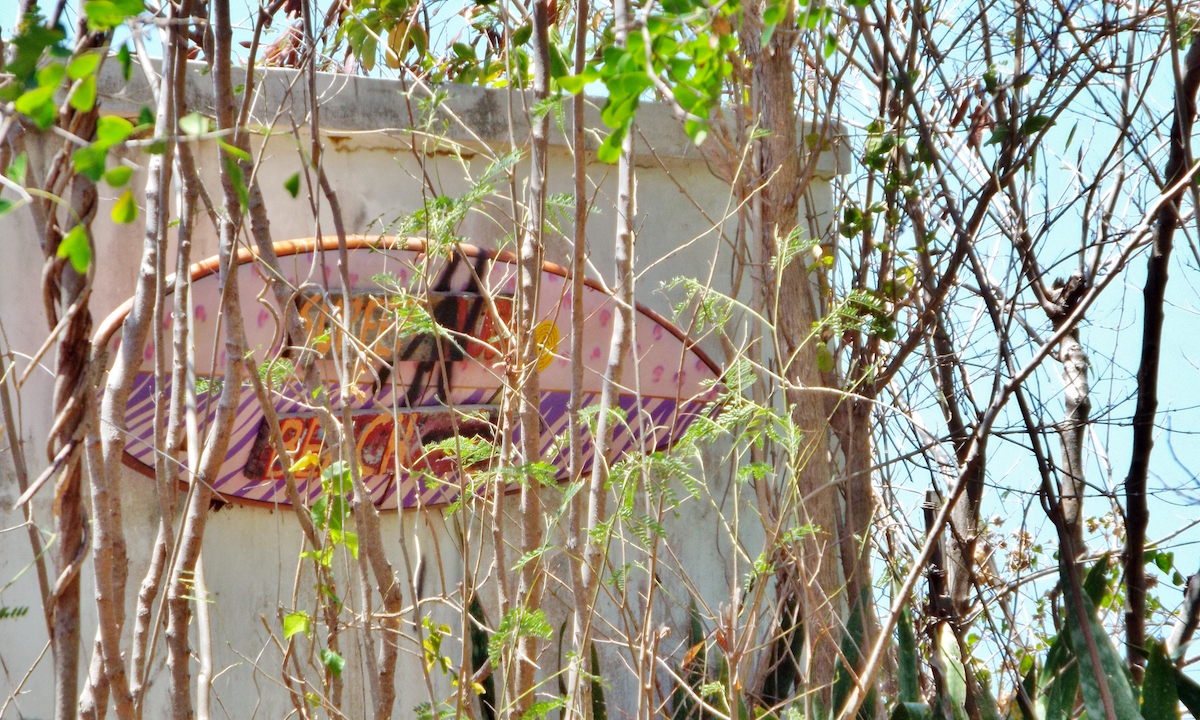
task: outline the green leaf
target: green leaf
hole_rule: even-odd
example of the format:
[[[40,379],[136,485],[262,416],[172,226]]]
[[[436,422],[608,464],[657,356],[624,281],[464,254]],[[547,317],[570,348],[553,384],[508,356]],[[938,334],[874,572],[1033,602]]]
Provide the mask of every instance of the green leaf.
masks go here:
[[[119,165],[105,172],[104,178],[106,183],[115,188],[125,185],[131,178],[133,171],[131,167]]]
[[[337,653],[327,648],[323,648],[320,653],[321,660],[326,669],[332,673],[335,677],[340,677],[345,664],[345,659]]]
[[[898,698],[901,703],[916,703],[920,700],[919,679],[919,656],[912,624],[911,609],[906,605],[902,608],[897,627],[897,637],[898,649],[897,660]]]
[[[1056,636],[1047,653],[1041,677],[1042,684],[1039,689],[1038,704],[1043,708],[1043,720],[1069,720],[1074,710],[1079,690],[1079,664],[1075,662],[1065,635]]]
[[[591,643],[590,650],[591,666],[590,671],[592,675],[591,687],[593,720],[607,720],[607,707],[604,695],[601,670],[595,643]]]
[[[40,88],[50,88],[52,91],[58,88],[67,72],[67,68],[60,63],[54,62],[43,67],[37,74],[37,81]]]
[[[18,184],[24,186],[26,181],[28,162],[28,157],[26,152],[22,151],[11,162],[6,172],[6,176]]]
[[[154,126],[156,122],[155,114],[146,106],[142,106],[139,111],[137,126]]]
[[[1007,126],[1000,125],[996,127],[996,128],[985,144],[990,146],[1002,143],[1007,138],[1008,132]]]
[[[120,49],[117,55],[118,61],[122,67],[123,79],[127,82],[130,80],[132,72],[132,59],[128,44],[124,44]]]
[[[1083,589],[1087,594],[1093,605],[1100,605],[1107,588],[1107,575],[1111,556],[1105,552],[1089,569],[1082,583]]]
[[[765,25],[771,26],[776,25],[784,20],[789,4],[788,0],[768,0],[767,7],[763,10],[762,20]]]
[[[11,211],[16,205],[16,203],[6,198],[0,198],[0,217],[2,217]]]
[[[929,706],[924,703],[916,702],[899,702],[893,709],[889,720],[931,720],[932,717]]]
[[[283,619],[284,639],[289,639],[294,635],[302,632],[307,635],[311,632],[313,623],[311,617],[307,612],[301,611],[286,614]]]
[[[15,102],[15,110],[33,119],[40,129],[46,129],[53,125],[57,112],[53,101],[56,87],[39,87],[22,94]]]
[[[1076,122],[1069,133],[1067,140],[1065,144],[1064,150],[1069,149],[1075,135],[1076,131],[1078,127],[1078,123]]]
[[[113,3],[124,13],[128,16],[135,16],[141,13],[145,8],[143,0],[112,0]]]
[[[79,80],[86,76],[93,75],[98,67],[100,62],[101,56],[98,52],[89,52],[77,56],[71,61],[66,70],[68,76],[73,80]]]
[[[47,28],[36,14],[31,14],[21,21],[18,34],[10,39],[10,47],[16,50],[10,58],[6,70],[14,75],[20,82],[12,87],[22,87],[36,72],[38,64],[44,52],[48,48],[53,52],[58,49],[63,49],[61,43],[66,36],[61,25],[53,28]]]
[[[220,140],[218,140],[218,145],[229,154],[242,161],[249,162],[252,160],[250,154],[242,149]]]
[[[1180,700],[1175,677],[1176,669],[1167,657],[1164,647],[1158,642],[1151,640],[1148,647],[1149,653],[1142,689],[1143,700],[1142,707],[1142,716],[1147,720],[1180,720],[1179,706]]]
[[[867,607],[874,607],[870,600],[870,588],[863,588],[863,592],[858,602],[854,603],[847,623],[841,644],[841,654],[836,663],[834,684],[832,690],[832,708],[840,712],[855,683],[854,677],[861,668],[864,627],[863,615]],[[875,691],[873,687],[869,689],[867,698],[860,708],[856,717],[860,720],[871,720],[875,704]]]
[[[1026,119],[1023,123],[1020,130],[1021,134],[1026,136],[1033,135],[1037,133],[1052,123],[1052,118],[1047,115],[1035,115]]]
[[[357,559],[359,550],[359,542],[357,534],[352,532],[339,533],[341,536],[340,540],[347,548],[350,552],[353,558]]]
[[[623,127],[613,131],[607,136],[598,149],[597,154],[598,159],[603,162],[612,164],[618,162],[621,154],[623,140],[626,133],[627,129]]]
[[[1177,668],[1174,669],[1177,694],[1180,700],[1194,718],[1200,716],[1200,684],[1185,675]]]
[[[244,176],[241,167],[235,158],[231,157],[227,157],[225,161],[225,166],[239,199],[242,209],[246,208],[248,204],[248,190],[244,180]]]
[[[98,144],[82,148],[73,153],[72,158],[75,171],[89,178],[94,182],[99,182],[105,171],[107,148]]]
[[[285,189],[293,199],[297,197],[300,189],[300,177],[299,173],[295,173],[286,180],[284,184]]]
[[[525,45],[530,39],[532,31],[532,27],[530,23],[525,23],[516,29],[512,35],[512,41],[514,46],[519,47]]]
[[[1068,620],[1069,640],[1080,669],[1080,681],[1085,707],[1090,718],[1105,718],[1104,706],[1101,697],[1100,682],[1106,682],[1118,718],[1136,718],[1140,716],[1132,688],[1125,673],[1124,662],[1113,645],[1107,629],[1097,620],[1093,603],[1086,592],[1080,592],[1078,600],[1083,606],[1082,618],[1075,609],[1065,565],[1060,564],[1060,575],[1067,607],[1065,614]],[[1100,659],[1098,667],[1090,651],[1086,640],[1089,635]]]
[[[97,141],[110,146],[123,142],[132,132],[134,127],[130,121],[118,116],[103,116],[97,120],[96,133]]]
[[[113,221],[119,224],[128,224],[133,222],[138,217],[138,209],[131,189],[126,189],[117,201],[112,210],[111,216]]]
[[[182,131],[190,137],[198,137],[208,132],[209,128],[209,119],[196,112],[193,112],[179,119],[179,126]]]
[[[85,275],[92,258],[91,250],[87,233],[83,225],[76,225],[60,242],[57,249],[57,255],[61,258],[67,258],[76,272],[80,275]]]
[[[88,76],[79,82],[72,93],[69,102],[71,107],[81,112],[88,112],[94,107],[96,99],[96,80],[95,76]]]
[[[965,669],[957,640],[948,622],[942,622],[937,630],[937,650],[944,668],[944,676],[943,680],[946,692],[957,709],[965,706],[967,691]]]
[[[88,29],[93,32],[109,30],[122,24],[128,16],[115,3],[108,0],[92,0],[84,3],[84,12],[86,16]]]
[[[326,527],[328,508],[328,497],[322,496],[311,506],[310,513],[314,526],[319,530],[323,531]]]
[[[599,79],[599,74],[593,67],[588,67],[581,73],[577,75],[566,75],[557,79],[558,84],[564,91],[574,95],[582,92],[586,85]]]

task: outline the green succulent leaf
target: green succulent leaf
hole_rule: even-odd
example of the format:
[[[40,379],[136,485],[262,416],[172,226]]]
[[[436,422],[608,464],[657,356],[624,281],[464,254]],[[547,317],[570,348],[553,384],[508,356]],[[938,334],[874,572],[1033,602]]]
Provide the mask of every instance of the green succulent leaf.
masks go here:
[[[1149,655],[1142,688],[1142,716],[1147,720],[1179,720],[1180,716],[1179,707],[1180,699],[1175,676],[1177,671],[1175,667],[1167,657],[1165,649],[1161,643],[1152,640],[1149,644]]]
[[[1069,609],[1066,613],[1071,648],[1078,662],[1083,700],[1089,717],[1096,718],[1105,717],[1101,683],[1107,684],[1117,718],[1139,718],[1140,714],[1134,694],[1126,673],[1123,660],[1114,647],[1108,632],[1096,617],[1094,604],[1086,592],[1080,592],[1075,599],[1083,605],[1083,614],[1070,609],[1074,601],[1070,596],[1074,594],[1070,588],[1067,570],[1064,564],[1059,571]],[[1098,659],[1090,651],[1094,645]]]

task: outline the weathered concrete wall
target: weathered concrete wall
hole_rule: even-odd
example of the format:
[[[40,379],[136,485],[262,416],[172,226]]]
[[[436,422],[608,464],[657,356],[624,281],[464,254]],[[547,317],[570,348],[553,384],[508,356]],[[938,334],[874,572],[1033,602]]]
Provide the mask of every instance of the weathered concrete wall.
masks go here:
[[[409,103],[398,82],[324,75],[318,81],[326,170],[339,195],[349,232],[378,232],[402,214],[419,208],[430,193],[456,195],[516,138],[520,145],[528,136],[522,97],[502,91],[458,87],[449,89],[446,137],[463,145],[462,153],[427,152],[409,129],[420,113],[421,90],[413,90]],[[204,548],[215,657],[214,712],[216,716],[278,718],[292,711],[279,679],[279,659],[259,616],[278,629],[277,607],[292,607],[293,592],[310,593],[311,579],[294,575],[303,540],[291,512],[232,506],[215,513],[209,522]],[[681,274],[706,279],[722,291],[729,289],[731,223],[720,223],[736,209],[728,188],[712,174],[665,108],[649,103],[640,110],[637,233],[638,300],[670,318],[672,304],[659,284]],[[6,452],[0,472],[0,605],[31,607],[25,618],[0,621],[0,697],[12,693],[47,641],[28,542],[12,504],[18,494]],[[294,73],[270,71],[255,105],[255,117],[278,133],[254,140],[263,157],[259,172],[275,240],[310,237],[317,232],[305,193],[293,200],[283,182],[302,167],[290,124],[306,125],[302,83],[287,92]],[[729,539],[730,470],[713,457],[708,477],[712,496],[686,504],[668,527],[674,563],[687,569],[695,591],[714,608],[729,600],[734,550]],[[0,264],[0,313],[6,348],[16,352],[22,369],[48,333],[40,299],[42,256],[27,210],[0,220],[6,260]],[[464,571],[458,523],[472,524],[436,511],[384,515],[386,546],[398,572],[412,575],[400,547],[401,523],[409,538],[409,556],[424,565],[423,597],[454,594]],[[101,185],[101,206],[95,223],[97,275],[91,310],[97,324],[132,294],[141,248],[141,225],[112,225],[108,215],[119,192]],[[157,506],[151,482],[127,470],[121,489],[130,559],[127,611],[131,615],[154,536]],[[589,170],[599,209],[589,221],[590,275],[611,278],[616,168],[595,163]],[[50,372],[38,369],[20,395],[20,429],[32,475],[45,468],[44,438],[52,420]],[[428,698],[411,624],[407,624],[397,683],[401,718]],[[5,716],[50,717],[52,668],[47,656],[33,672]],[[480,246],[496,247],[510,227],[508,200],[500,198],[466,219],[461,234]],[[367,717],[361,658],[352,632],[342,636],[347,662],[346,715]],[[600,658],[612,685],[608,694],[614,718],[634,692],[629,674],[622,671],[622,648],[604,645]],[[136,115],[147,94],[135,70],[135,81],[126,89],[111,71],[106,77],[105,111]],[[846,158],[826,156],[809,198],[811,220],[823,228],[829,221],[829,178]],[[555,133],[550,161],[550,193],[571,193],[572,158],[562,135]],[[674,648],[685,640],[686,586],[678,576],[661,578],[676,604],[663,623],[678,628],[663,644]],[[167,714],[162,646],[154,657],[146,718]],[[475,522],[467,544],[473,573],[486,574],[491,553]],[[192,259],[199,260],[216,254],[215,229],[201,215]],[[197,143],[200,169],[210,188],[219,188],[214,142]],[[202,110],[210,104],[209,81],[196,68],[188,85],[192,106]],[[548,608],[556,633],[564,618],[563,587],[550,583]],[[432,618],[458,628],[458,614],[447,604],[430,603]],[[50,528],[49,491],[34,503],[38,527]],[[571,247],[565,238],[554,238],[549,259],[565,264]],[[559,664],[557,638],[538,662],[546,673]],[[337,581],[344,597],[357,596],[354,582],[341,564]],[[757,523],[744,522],[741,531],[747,548],[756,548]],[[84,571],[85,614],[93,585],[90,561]],[[702,345],[721,363],[721,347],[710,337]],[[84,638],[94,635],[95,616],[84,614]],[[567,575],[560,558],[550,566],[563,583]],[[133,153],[124,159],[144,169],[147,157]],[[320,229],[330,235],[333,225],[325,207]],[[494,590],[484,585],[485,606],[494,605]],[[438,681],[434,691],[445,698],[450,684]],[[145,188],[145,172],[138,172],[132,186]],[[510,135],[509,98],[517,99]],[[85,672],[91,649],[86,646],[80,660]],[[548,490],[546,500],[557,506],[558,493]]]

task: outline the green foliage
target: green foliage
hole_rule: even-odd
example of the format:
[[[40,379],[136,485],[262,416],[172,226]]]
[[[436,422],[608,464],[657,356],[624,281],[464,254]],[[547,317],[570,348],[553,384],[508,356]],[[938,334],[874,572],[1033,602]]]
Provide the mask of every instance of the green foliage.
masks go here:
[[[111,213],[112,220],[116,223],[121,224],[130,224],[138,217],[138,208],[131,189],[126,189],[115,203]]]
[[[912,614],[909,606],[905,605],[902,609],[897,625],[897,682],[899,695],[898,699],[901,704],[918,702],[920,698],[919,681],[919,656],[912,621]]]
[[[7,178],[20,185],[25,185],[28,165],[28,153],[22,150],[16,157],[12,159],[5,173]]]
[[[940,622],[935,632],[936,641],[935,654],[941,668],[941,692],[954,711],[954,720],[965,720],[966,716],[967,688],[966,669],[956,636],[948,622]]]
[[[227,173],[238,197],[241,211],[245,210],[249,203],[249,199],[248,188],[245,181],[244,174],[238,156],[232,153],[227,150],[224,159],[224,164]]]
[[[1136,718],[1140,715],[1136,700],[1122,660],[1112,643],[1109,633],[1097,619],[1093,602],[1087,592],[1080,592],[1078,597],[1074,599],[1067,597],[1068,609],[1066,613],[1069,643],[1080,668],[1080,681],[1083,698],[1089,717],[1098,718],[1105,717],[1101,683],[1106,684],[1118,718]],[[1064,564],[1060,571],[1065,596],[1071,593],[1066,568]],[[1080,613],[1071,607],[1077,600],[1082,606],[1084,612]],[[1089,646],[1095,646],[1098,658],[1094,658]]]
[[[286,358],[276,358],[265,364],[259,365],[257,369],[260,379],[268,391],[281,390],[288,378],[295,372],[294,364]]]
[[[529,709],[521,716],[521,720],[542,720],[553,710],[558,709],[564,706],[566,701],[565,697],[561,696],[550,700],[542,700],[536,701],[530,705]]]
[[[295,611],[284,616],[283,621],[284,638],[287,639],[298,633],[311,634],[313,627],[313,622],[311,617],[307,612],[301,611]]]
[[[496,184],[506,177],[522,157],[519,150],[513,150],[494,160],[465,193],[456,197],[440,196],[427,200],[422,208],[399,219],[394,225],[398,225],[399,235],[424,236],[428,243],[430,253],[441,256],[450,251],[453,245],[469,240],[458,235],[458,229],[468,213],[480,206],[484,199],[493,193]]]
[[[87,17],[87,23],[89,31],[94,32],[109,30],[123,24],[126,20],[139,14],[145,9],[142,0],[90,0],[84,3],[84,11]]]
[[[592,720],[607,720],[608,716],[602,678],[603,676],[595,644],[590,645],[591,675]]]
[[[1045,657],[1044,666],[1041,674],[1036,703],[1043,713],[1045,720],[1067,720],[1073,711],[1079,690],[1079,664],[1074,661],[1065,635],[1058,635],[1053,641]]]
[[[1176,679],[1177,670],[1168,658],[1165,649],[1162,644],[1152,640],[1149,644],[1149,656],[1142,688],[1143,701],[1141,709],[1144,720],[1180,720],[1179,706],[1180,700]]]
[[[62,238],[57,249],[57,257],[68,259],[76,272],[81,275],[86,274],[92,257],[89,235],[83,225],[76,225]]]
[[[451,672],[453,665],[451,659],[442,653],[443,640],[452,633],[448,625],[436,623],[427,616],[422,619],[422,624],[425,630],[426,636],[422,644],[427,671],[432,670],[435,666],[439,668],[443,676],[447,675]]]
[[[336,652],[327,648],[322,648],[319,654],[321,661],[324,666],[332,675],[340,677],[345,665],[345,659]]]
[[[9,40],[9,44],[14,50],[12,57],[8,59],[5,70],[14,76],[14,82],[0,89],[0,98],[11,101],[16,100],[24,90],[30,89],[30,82],[44,53],[57,58],[69,57],[71,53],[65,43],[66,33],[62,25],[47,29],[44,19],[35,10],[22,18],[15,35]]]
[[[508,611],[488,643],[488,655],[494,667],[500,667],[503,654],[514,647],[521,638],[530,637],[546,640],[552,639],[553,630],[546,619],[545,613],[541,610],[530,610],[523,606],[517,606]]]
[[[117,166],[105,172],[104,179],[106,183],[115,188],[121,187],[128,183],[132,176],[133,168],[126,166]]]
[[[914,702],[900,702],[895,705],[890,716],[890,720],[932,720],[933,716],[928,705],[924,703]]]
[[[470,655],[472,672],[478,672],[489,661],[489,637],[486,631],[486,618],[482,607],[477,596],[473,596],[469,607],[470,621]],[[479,696],[483,720],[494,720],[497,716],[498,699],[496,695],[494,672],[487,675],[478,687],[473,689]]]
[[[1180,700],[1184,706],[1193,717],[1193,718],[1200,717],[1200,684],[1190,678],[1177,668],[1174,668],[1174,672],[1176,684],[1176,691]]]

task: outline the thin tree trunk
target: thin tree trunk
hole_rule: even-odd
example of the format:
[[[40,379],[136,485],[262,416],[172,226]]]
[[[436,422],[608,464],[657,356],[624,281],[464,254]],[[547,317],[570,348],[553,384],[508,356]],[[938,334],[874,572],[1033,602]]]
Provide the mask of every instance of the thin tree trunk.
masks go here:
[[[75,718],[78,699],[78,664],[80,645],[80,570],[87,552],[87,522],[83,506],[81,465],[82,435],[86,428],[85,406],[90,400],[90,351],[91,318],[86,306],[90,290],[90,278],[78,274],[50,251],[47,263],[58,264],[58,270],[46,273],[44,279],[55,286],[51,290],[64,310],[80,304],[59,339],[53,398],[57,433],[48,439],[47,455],[55,459],[65,452],[66,460],[56,475],[54,528],[56,541],[53,551],[57,576],[52,592],[53,628],[51,640],[55,666],[55,720]],[[72,180],[71,205],[90,236],[90,224],[96,210],[96,188],[87,178],[77,176]],[[55,236],[50,244],[56,246],[62,235],[55,226],[49,230]],[[51,327],[57,324],[54,318],[49,318]]]
[[[1083,554],[1086,549],[1083,538],[1083,507],[1086,487],[1083,460],[1083,445],[1090,413],[1090,395],[1088,373],[1088,356],[1079,339],[1079,333],[1077,329],[1065,337],[1059,351],[1064,387],[1065,415],[1060,433],[1062,487],[1060,496],[1066,531],[1072,539],[1075,554]]]
[[[177,250],[173,296],[173,346],[172,390],[163,451],[172,461],[177,459],[183,445],[190,356],[189,324],[181,320],[189,316],[190,270],[191,246],[199,187],[189,148],[181,146],[178,150],[182,199],[177,237]],[[150,564],[139,591],[130,661],[135,708],[140,716],[142,706],[149,638],[153,635],[151,626],[154,601],[158,597],[175,542],[174,522],[178,468],[175,462],[167,462],[162,477],[156,473],[159,508],[159,526]],[[170,75],[170,98],[173,105],[171,133],[178,135],[178,119],[187,112],[183,90],[187,63],[183,59],[184,29],[173,25],[170,49],[175,58]],[[192,1],[184,0],[178,17],[190,17]]]
[[[616,222],[614,252],[616,278],[613,288],[613,324],[593,442],[591,473],[588,485],[586,541],[581,572],[582,597],[575,602],[583,608],[580,626],[574,632],[574,652],[581,663],[589,662],[592,639],[593,622],[607,543],[597,536],[607,516],[609,465],[608,458],[614,433],[613,415],[619,411],[618,400],[622,386],[625,362],[632,344],[634,316],[633,275],[635,198],[634,147],[635,126],[632,122],[624,137],[618,162]],[[617,0],[614,5],[616,39],[618,47],[624,47],[631,29],[632,20],[631,9],[627,0]],[[587,699],[590,682],[576,680],[574,691]],[[591,712],[590,704],[575,710],[585,717]]]
[[[1144,663],[1146,608],[1146,582],[1144,554],[1149,516],[1146,491],[1158,398],[1158,375],[1164,316],[1164,301],[1174,234],[1179,222],[1179,200],[1183,193],[1182,187],[1176,197],[1160,206],[1148,264],[1144,291],[1143,334],[1141,356],[1137,377],[1137,399],[1133,422],[1133,442],[1131,464],[1126,480],[1126,538],[1124,558],[1127,598],[1126,623],[1127,661],[1138,680]],[[1175,109],[1168,159],[1164,174],[1165,188],[1177,184],[1191,168],[1190,140],[1196,113],[1196,97],[1200,82],[1200,37],[1193,37],[1175,96]]]
[[[816,355],[816,341],[810,337],[817,315],[805,263],[795,260],[779,271],[777,288],[770,287],[770,279],[758,273],[759,292],[769,295],[764,305],[776,332],[776,356],[791,387],[785,394],[792,418],[805,439],[798,471],[800,503],[798,524],[811,524],[819,530],[800,541],[801,577],[804,592],[806,643],[810,665],[809,684],[828,708],[841,634],[838,592],[843,582],[836,535],[839,515],[837,490],[832,481],[828,452],[829,425],[824,402],[805,390],[822,386]],[[776,31],[765,48],[752,32],[742,41],[755,62],[752,77],[752,111],[768,134],[756,143],[758,181],[762,183],[755,226],[758,260],[765,268],[779,253],[778,243],[787,238],[797,226],[801,176],[794,81],[794,33]],[[790,6],[781,28],[796,22]]]
[[[584,378],[584,315],[583,302],[588,204],[586,167],[588,154],[585,143],[584,96],[581,91],[572,98],[572,139],[574,151],[574,238],[571,268],[571,390],[568,412],[569,460],[569,479],[572,484],[583,483],[583,422],[582,413]],[[585,720],[590,717],[591,682],[580,682],[582,671],[595,672],[588,663],[589,655],[581,652],[584,626],[590,624],[595,605],[587,601],[588,596],[583,581],[583,541],[580,534],[583,511],[583,493],[581,488],[572,495],[568,513],[567,553],[572,583],[572,647],[574,654],[568,673],[568,697],[564,717],[568,720]],[[575,48],[573,72],[578,75],[583,73],[586,63],[588,0],[576,0]]]
[[[354,350],[350,330],[349,299],[352,295],[346,234],[338,198],[323,169],[320,135],[318,98],[315,91],[315,62],[316,48],[311,25],[310,0],[303,0],[304,25],[309,56],[308,78],[310,106],[311,157],[321,191],[329,204],[338,242],[338,275],[345,302],[339,364],[340,398],[342,419],[340,438],[342,459],[348,464],[354,489],[351,505],[359,535],[360,552],[365,558],[360,566],[366,583],[365,570],[368,563],[383,604],[381,647],[376,669],[378,694],[375,715],[379,720],[390,720],[396,699],[395,678],[402,601],[400,586],[386,553],[379,525],[378,512],[362,479],[359,471],[349,390],[353,382],[350,372]]]
[[[370,566],[383,606],[380,656],[374,664],[375,677],[371,685],[375,701],[375,718],[387,720],[391,717],[396,699],[395,678],[402,601],[399,582],[387,557],[379,525],[378,512],[359,472],[349,388],[354,384],[350,373],[354,351],[350,331],[349,299],[351,295],[351,285],[346,234],[338,198],[323,169],[320,134],[318,98],[315,91],[315,71],[316,48],[312,24],[312,10],[310,0],[302,0],[302,14],[308,58],[307,75],[309,95],[311,100],[309,124],[311,136],[311,156],[319,187],[329,205],[338,242],[338,275],[343,297],[347,298],[344,308],[342,340],[338,355],[338,370],[342,421],[339,435],[341,459],[347,463],[354,488],[351,504],[360,541],[360,570],[363,582],[367,584],[366,568]],[[368,647],[374,646],[368,637]],[[317,399],[327,401],[323,395]]]
[[[221,147],[219,154],[225,213],[220,223],[219,276],[222,288],[221,312],[225,325],[225,357],[224,380],[212,427],[193,477],[176,559],[168,592],[168,623],[167,638],[172,716],[175,720],[190,720],[193,714],[191,701],[188,638],[190,589],[185,581],[193,575],[202,544],[214,482],[225,458],[240,398],[244,363],[244,332],[239,303],[235,226],[242,213],[238,192],[228,166],[237,159]],[[231,30],[228,0],[214,0],[212,7],[215,55],[213,67],[214,95],[218,127],[223,130],[231,129],[234,117],[233,94],[230,76],[231,50]]]
[[[520,387],[516,389],[521,442],[521,459],[527,469],[541,461],[541,435],[539,359],[542,349],[535,332],[538,315],[538,300],[543,260],[547,164],[550,117],[544,106],[549,95],[550,73],[549,38],[549,0],[535,0],[532,7],[533,88],[536,117],[531,118],[532,156],[528,206],[519,249],[518,291],[519,295],[518,343]],[[534,473],[527,471],[521,486],[519,508],[522,554],[528,559],[543,543],[541,482]],[[522,718],[533,703],[536,660],[539,650],[539,638],[525,634],[517,642],[512,718]],[[521,566],[516,598],[527,613],[537,612],[541,605],[544,573],[540,561],[534,558]]]

